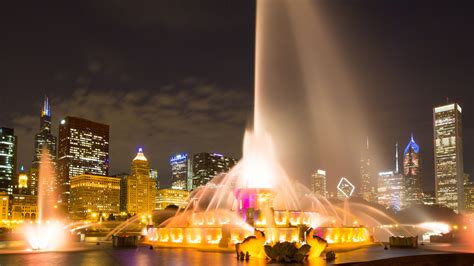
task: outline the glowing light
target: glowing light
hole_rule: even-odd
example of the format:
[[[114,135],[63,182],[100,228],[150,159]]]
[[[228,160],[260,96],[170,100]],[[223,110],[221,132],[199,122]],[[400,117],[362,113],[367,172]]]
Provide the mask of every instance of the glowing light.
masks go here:
[[[64,232],[65,234],[64,226],[60,223],[56,221],[52,222],[47,221],[45,225],[40,222],[36,224],[32,224],[28,225],[24,228],[24,232],[26,236],[28,242],[30,246],[33,250],[49,250],[57,248],[61,246],[65,237]]]
[[[338,191],[339,191],[347,198],[351,197],[355,189],[355,186],[350,182],[349,182],[347,178],[343,177],[342,177],[339,182],[337,186]],[[350,188],[350,191],[344,191],[345,188]]]

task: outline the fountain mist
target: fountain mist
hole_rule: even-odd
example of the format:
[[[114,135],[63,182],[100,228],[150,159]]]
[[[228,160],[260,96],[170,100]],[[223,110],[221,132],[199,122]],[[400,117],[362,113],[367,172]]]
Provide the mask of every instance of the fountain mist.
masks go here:
[[[56,176],[53,163],[51,161],[51,157],[47,149],[43,149],[40,163],[38,187],[38,219],[34,224],[26,225],[24,229],[25,236],[32,249],[37,250],[45,250],[56,249],[64,245],[64,241],[66,236],[66,231],[62,222],[62,218],[58,209],[57,203]]]

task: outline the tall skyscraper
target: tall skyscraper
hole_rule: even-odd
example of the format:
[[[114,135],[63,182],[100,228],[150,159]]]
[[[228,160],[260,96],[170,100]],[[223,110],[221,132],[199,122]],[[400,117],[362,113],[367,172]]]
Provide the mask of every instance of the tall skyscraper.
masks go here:
[[[126,208],[127,212],[140,215],[151,215],[151,212],[155,209],[156,191],[156,181],[150,175],[150,170],[149,163],[146,157],[144,156],[142,148],[140,148],[135,158],[133,159],[131,167],[131,175],[127,177],[126,181],[127,183],[127,202]]]
[[[325,197],[327,197],[327,182],[326,171],[324,170],[319,169],[312,174],[311,183],[311,189],[314,194],[318,196]]]
[[[30,191],[32,195],[38,195],[38,179],[41,157],[43,149],[47,150],[50,157],[49,160],[54,166],[56,163],[56,151],[57,139],[51,132],[51,120],[52,116],[51,109],[49,102],[49,98],[45,97],[42,108],[41,112],[40,121],[40,131],[35,135],[34,152],[34,156],[30,170]]]
[[[423,200],[422,191],[422,171],[420,157],[420,150],[419,146],[415,141],[413,135],[411,135],[411,138],[404,151],[403,164],[403,172],[405,183],[406,193],[404,206],[408,207],[419,204],[422,204]]]
[[[58,156],[57,165],[58,163],[59,185],[61,196],[61,201],[67,204],[70,192],[70,178],[84,173],[89,174],[107,176],[109,168],[109,126],[107,125],[79,118],[68,116],[60,121],[59,129]]]
[[[10,128],[0,127],[0,192],[4,192],[10,195],[13,193],[13,188],[15,183],[16,177],[17,151],[17,138],[14,134],[14,130]]]
[[[364,199],[368,201],[371,201],[372,197],[371,182],[370,177],[370,167],[369,140],[367,137],[367,140],[366,149],[362,152],[360,169],[361,179],[359,191],[359,195]]]
[[[458,212],[463,209],[464,201],[464,189],[463,185],[464,181],[462,131],[462,119],[461,121],[462,110],[458,103],[453,103],[442,106],[435,107],[433,112],[434,128],[434,154],[435,176],[435,182],[437,203],[448,207]]]
[[[178,154],[170,158],[171,172],[171,185],[172,189],[185,190],[191,190],[189,179],[192,179],[192,168],[191,161],[188,157],[188,154],[184,153],[182,154]]]
[[[221,154],[215,153],[203,153],[194,154],[192,162],[192,171],[193,175],[192,182],[192,186],[190,190],[194,189],[200,186],[206,185],[209,181],[219,174],[228,172],[236,163],[236,160],[232,158],[226,157]]]

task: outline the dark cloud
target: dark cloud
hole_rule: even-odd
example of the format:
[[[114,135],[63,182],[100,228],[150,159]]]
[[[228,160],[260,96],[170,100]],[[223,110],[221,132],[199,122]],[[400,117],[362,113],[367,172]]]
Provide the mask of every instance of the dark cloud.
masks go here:
[[[238,158],[240,157],[240,147],[246,120],[251,109],[251,96],[238,90],[223,89],[211,84],[204,84],[188,80],[152,92],[144,90],[124,91],[117,90],[95,91],[84,89],[77,89],[68,97],[54,97],[51,101],[54,121],[53,134],[57,135],[58,120],[67,115],[76,116],[105,123],[110,125],[110,134],[111,172],[116,173],[129,171],[129,166],[137,147],[144,147],[146,155],[151,162],[152,167],[158,168],[163,183],[167,185],[169,168],[167,164],[169,158],[173,153],[184,152],[194,153],[204,151],[216,151]],[[13,120],[16,133],[20,139],[19,153],[21,163],[29,166],[32,157],[34,132],[38,130],[38,114],[16,115]]]

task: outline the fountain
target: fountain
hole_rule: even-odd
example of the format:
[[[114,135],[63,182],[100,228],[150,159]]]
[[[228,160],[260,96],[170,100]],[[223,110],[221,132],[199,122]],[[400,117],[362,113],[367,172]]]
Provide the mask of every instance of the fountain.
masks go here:
[[[22,231],[32,250],[48,250],[57,249],[64,246],[67,235],[57,203],[57,193],[55,190],[56,185],[55,172],[47,149],[43,149],[41,157],[41,160],[39,172],[38,195],[38,219],[33,223],[25,225]]]
[[[262,89],[264,85],[261,72],[263,66],[262,23],[268,23],[268,12],[264,12],[266,1],[260,0],[257,4],[257,28],[254,120],[253,128],[246,131],[244,138],[243,158],[229,173],[217,176],[205,186],[197,189],[189,197],[190,202],[186,209],[180,211],[174,216],[148,232],[148,240],[152,245],[209,248],[220,249],[225,248],[236,249],[239,257],[256,257],[265,258],[264,245],[269,252],[279,243],[290,242],[295,244],[295,250],[307,244],[311,246],[306,256],[319,257],[328,244],[368,243],[370,239],[368,228],[355,224],[347,225],[346,220],[351,214],[345,209],[338,209],[325,199],[316,197],[308,193],[306,189],[294,182],[280,165],[272,136],[268,131],[267,116],[264,117]],[[344,222],[340,217],[341,211],[344,217]],[[336,221],[343,225],[337,227]]]

